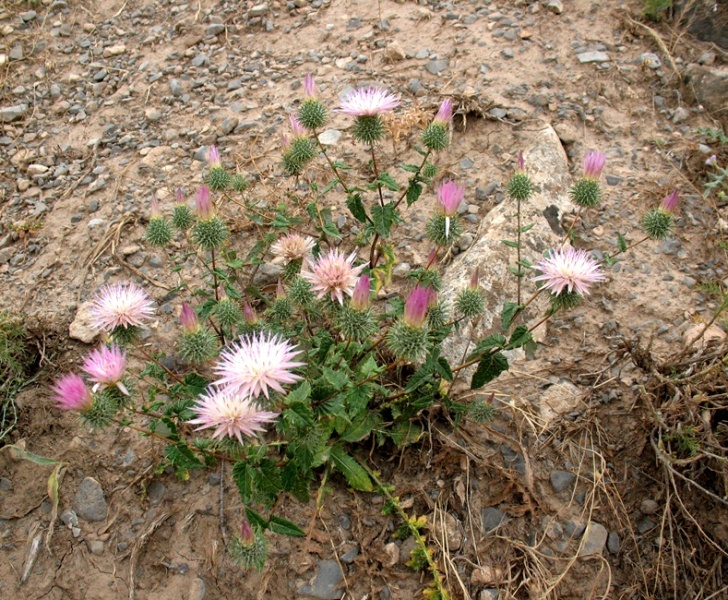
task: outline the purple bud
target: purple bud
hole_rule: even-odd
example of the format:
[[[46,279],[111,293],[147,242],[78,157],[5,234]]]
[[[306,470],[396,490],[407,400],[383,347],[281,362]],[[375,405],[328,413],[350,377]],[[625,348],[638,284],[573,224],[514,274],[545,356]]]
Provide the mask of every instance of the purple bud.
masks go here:
[[[150,216],[152,219],[161,217],[162,215],[158,202],[156,198],[152,198],[150,202]]]
[[[452,118],[453,104],[452,99],[446,97],[442,102],[436,115],[433,122],[440,125],[447,125],[451,122]]]
[[[291,129],[293,134],[295,138],[306,137],[306,130],[305,128],[298,119],[297,116],[292,114],[289,118]]]
[[[472,290],[477,290],[479,287],[479,267],[476,267],[471,276],[469,287]]]
[[[207,156],[207,161],[211,168],[220,167],[221,165],[220,155],[218,150],[215,145],[211,145],[208,149]]]
[[[591,179],[598,179],[605,164],[606,156],[601,152],[594,150],[587,153],[583,160],[584,176]]]
[[[437,189],[437,193],[444,215],[448,217],[454,216],[457,212],[459,206],[464,196],[464,188],[459,186],[453,180],[449,180],[440,184]]]
[[[716,164],[717,162],[717,156],[714,154],[707,159],[706,158],[705,164],[708,166],[712,166]]]
[[[665,198],[661,204],[661,208],[665,211],[670,213],[674,213],[677,207],[679,199],[679,195],[678,190],[675,190]]]
[[[240,532],[241,541],[246,545],[251,545],[255,540],[254,533],[250,524],[244,516],[241,525],[241,534]]]
[[[280,135],[280,144],[283,151],[284,152],[286,152],[290,150],[291,146],[291,140],[287,133],[281,132]]]
[[[430,252],[426,265],[426,269],[430,269],[435,268],[437,259],[437,247],[436,247]]]
[[[431,288],[427,288],[417,285],[410,293],[405,303],[403,319],[406,324],[415,328],[421,328],[425,322],[426,316],[432,293]]]
[[[196,198],[196,209],[198,218],[203,221],[211,219],[214,215],[214,211],[209,188],[203,185],[198,191]]]
[[[189,304],[183,302],[180,317],[180,324],[186,332],[193,332],[199,327],[199,321],[195,312]]]
[[[279,278],[277,283],[276,294],[276,298],[279,299],[285,297],[286,293],[284,288],[282,282],[281,278]]]
[[[517,162],[517,171],[522,172],[526,171],[525,170],[525,161],[523,153],[523,151],[519,151]]]
[[[368,275],[361,275],[354,289],[352,299],[350,304],[352,308],[359,311],[363,311],[369,308],[370,304],[370,279]]]
[[[306,98],[313,99],[317,96],[317,90],[315,82],[313,78],[312,74],[308,73],[306,76],[304,84],[304,90]]]
[[[243,306],[243,313],[245,321],[249,325],[254,325],[257,321],[257,315],[253,308],[250,305],[246,299]]]
[[[181,187],[178,187],[176,191],[176,200],[178,204],[184,204],[185,201],[183,191]]]

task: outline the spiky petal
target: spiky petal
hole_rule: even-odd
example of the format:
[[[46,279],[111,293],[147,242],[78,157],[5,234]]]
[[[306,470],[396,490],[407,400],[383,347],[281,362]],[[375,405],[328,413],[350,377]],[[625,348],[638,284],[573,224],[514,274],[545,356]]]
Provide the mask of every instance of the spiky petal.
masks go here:
[[[283,393],[282,384],[290,384],[302,378],[291,371],[306,364],[293,359],[303,351],[276,335],[260,333],[241,337],[221,352],[219,361],[213,371],[220,377],[214,384],[219,387],[229,388],[254,399],[262,394],[269,399],[270,389]]]
[[[92,324],[98,329],[109,333],[118,327],[128,328],[140,326],[154,314],[154,304],[145,291],[134,283],[130,282],[125,284],[120,283],[114,284],[109,284],[100,290],[93,300],[90,309],[92,317]]]
[[[605,154],[596,150],[592,150],[586,154],[583,160],[584,177],[591,179],[598,179],[600,176],[606,160]]]
[[[387,112],[395,108],[400,105],[400,100],[392,93],[380,88],[369,87],[356,89],[348,93],[341,101],[340,108],[335,111],[358,117],[379,115]]]
[[[354,289],[351,302],[351,307],[356,310],[363,311],[370,307],[370,277],[367,275],[361,275]]]
[[[445,125],[449,125],[452,119],[453,106],[453,102],[451,98],[445,98],[442,102],[436,115],[433,121],[433,123],[445,126]]]
[[[303,259],[309,256],[315,244],[315,240],[308,236],[305,237],[294,233],[279,238],[271,247],[271,251],[275,256],[272,263],[287,263],[296,260]]]
[[[356,258],[356,252],[353,252],[347,257],[337,249],[331,249],[327,254],[323,254],[314,262],[306,261],[304,269],[300,275],[312,284],[312,288],[320,300],[328,294],[332,300],[336,300],[343,305],[344,295],[352,296],[357,278],[366,265],[361,265],[357,267],[352,266]]]
[[[206,221],[210,219],[214,216],[214,209],[210,193],[210,189],[206,186],[202,185],[199,189],[195,199],[197,217],[202,221]]]
[[[412,328],[421,328],[426,319],[427,310],[430,304],[434,291],[429,287],[424,287],[417,285],[410,293],[405,303],[403,321]]]
[[[75,410],[82,411],[90,408],[93,403],[93,399],[83,380],[79,375],[69,373],[59,378],[51,389],[57,408],[64,410]]]
[[[212,438],[219,439],[226,437],[236,438],[242,445],[244,436],[254,437],[257,432],[265,431],[264,425],[275,421],[279,413],[262,410],[252,402],[244,392],[230,388],[209,387],[204,394],[199,397],[193,409],[198,417],[189,421],[192,425],[198,425],[197,430],[213,428]]]
[[[306,130],[296,115],[291,114],[289,117],[289,121],[292,133],[295,138],[302,137],[306,137]]]
[[[534,281],[542,281],[545,288],[555,295],[560,295],[565,289],[570,293],[575,292],[583,296],[589,295],[589,286],[594,283],[602,281],[605,277],[597,261],[585,250],[569,247],[565,249],[552,249],[546,258],[542,259],[535,268],[542,274],[534,277]]]
[[[182,305],[180,317],[180,324],[185,332],[190,332],[195,331],[199,326],[199,320],[193,308],[188,303],[183,303]]]
[[[669,213],[675,213],[679,200],[679,195],[678,190],[675,190],[665,198],[661,204],[661,208],[665,211]]]
[[[211,145],[208,149],[207,154],[207,161],[210,167],[210,168],[221,167],[221,160],[219,152],[215,145]]]
[[[451,179],[440,184],[437,189],[437,194],[445,219],[445,238],[448,239],[450,231],[450,218],[455,215],[464,197],[464,188],[459,186]]]
[[[94,392],[107,387],[116,386],[124,395],[129,395],[128,391],[121,380],[126,367],[126,352],[120,349],[118,345],[113,344],[109,346],[102,346],[94,350],[85,358],[81,368],[84,372],[88,374],[91,381],[95,383],[93,390]]]
[[[306,99],[315,99],[317,96],[317,88],[312,74],[308,73],[305,78],[304,85],[304,91]]]

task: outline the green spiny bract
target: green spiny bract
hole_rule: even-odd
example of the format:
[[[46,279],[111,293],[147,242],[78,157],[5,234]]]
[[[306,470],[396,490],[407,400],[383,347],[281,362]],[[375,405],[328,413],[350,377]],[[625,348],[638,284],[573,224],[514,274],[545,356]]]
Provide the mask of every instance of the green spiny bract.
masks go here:
[[[212,358],[216,355],[218,348],[217,339],[214,333],[205,327],[201,326],[194,330],[182,332],[179,345],[180,351],[180,357],[192,364],[197,364],[202,363]]]
[[[302,263],[302,259],[295,259],[286,264],[281,275],[282,279],[285,281],[289,281],[297,277],[301,270]]]
[[[103,392],[94,394],[93,403],[90,408],[80,413],[80,417],[84,423],[94,429],[102,429],[110,425],[111,422],[118,410],[118,403],[107,394]]]
[[[245,175],[241,174],[237,174],[232,178],[230,186],[233,190],[237,192],[241,192],[245,191],[248,187],[249,183]]]
[[[228,238],[228,231],[224,223],[219,217],[215,216],[207,220],[197,222],[194,227],[192,234],[194,242],[203,249],[209,251],[219,249]]]
[[[421,362],[425,359],[427,352],[429,328],[426,325],[418,328],[411,326],[399,319],[389,330],[386,336],[386,344],[390,348],[397,358],[410,362]]]
[[[111,340],[119,345],[119,346],[124,347],[128,346],[137,340],[141,331],[141,328],[137,326],[133,326],[125,327],[120,325],[116,327],[111,331],[110,336]]]
[[[223,191],[229,187],[232,181],[232,175],[223,167],[218,166],[210,168],[206,178],[207,184],[212,191]]]
[[[495,414],[495,410],[491,402],[490,403],[487,399],[479,398],[468,406],[467,413],[468,417],[478,423],[487,423],[493,421]]]
[[[296,277],[291,283],[288,290],[288,296],[297,306],[308,307],[312,305],[315,299],[311,284],[306,280],[301,277]]]
[[[287,175],[293,176],[298,175],[302,171],[303,167],[300,163],[296,162],[292,157],[290,152],[285,152],[282,156],[282,165],[284,170]]]
[[[146,240],[153,246],[164,246],[170,242],[173,236],[170,224],[164,217],[155,217],[150,220],[146,233]]]
[[[297,137],[292,140],[290,148],[287,153],[289,154],[291,160],[302,167],[309,163],[316,155],[316,148],[313,141],[307,137]]]
[[[214,309],[215,316],[222,327],[231,328],[243,321],[243,313],[236,301],[227,297],[219,300]]]
[[[467,319],[471,319],[481,315],[485,310],[485,300],[480,290],[478,289],[465,288],[459,294],[455,302],[455,307],[458,314]]]
[[[183,204],[175,206],[172,218],[172,222],[175,227],[180,230],[183,231],[187,230],[195,221],[194,215],[191,209]]]
[[[550,297],[550,304],[549,312],[553,313],[559,310],[570,310],[581,304],[583,297],[577,292],[565,289],[557,295],[551,294]]]
[[[434,163],[430,161],[426,161],[421,171],[422,177],[425,181],[429,181],[435,178],[439,171],[439,167]]]
[[[106,403],[118,409],[126,405],[129,401],[129,396],[125,395],[117,386],[109,386],[97,392],[94,397],[94,401],[99,400],[102,404]],[[132,384],[129,379],[125,378],[122,383],[129,393],[133,394],[134,389]]]
[[[422,142],[430,151],[441,151],[448,147],[449,143],[449,132],[447,126],[439,123],[430,123],[424,130],[422,134]]]
[[[244,541],[240,536],[235,536],[231,541],[229,545],[228,550],[233,560],[239,565],[244,568],[255,568],[259,571],[261,571],[267,559],[267,542],[263,533],[256,527],[253,531],[253,538],[249,541]]]
[[[288,296],[283,296],[275,299],[267,310],[266,313],[270,316],[271,320],[285,327],[289,325],[295,311],[293,304]]]
[[[437,213],[430,218],[426,225],[426,235],[432,242],[439,246],[447,247],[454,243],[462,234],[462,228],[460,224],[458,215],[449,216],[449,230],[446,236],[446,221],[447,217],[441,213]]]
[[[377,115],[369,115],[367,116],[360,116],[356,117],[353,130],[353,135],[356,140],[367,144],[371,144],[381,139],[384,134],[384,125],[382,119]]]
[[[667,212],[658,208],[648,211],[643,217],[641,223],[644,230],[653,240],[659,240],[663,239],[669,235],[671,231],[673,223],[673,217]]]
[[[303,101],[298,112],[298,118],[301,124],[307,129],[312,131],[319,129],[324,126],[327,120],[326,110],[323,104],[317,100],[309,98]]]
[[[354,309],[348,305],[344,305],[338,313],[338,321],[339,327],[346,339],[360,341],[370,338],[377,330],[377,326],[374,319],[374,315],[372,309],[360,310]]]
[[[436,329],[443,327],[448,322],[449,314],[449,308],[446,302],[437,302],[437,304],[428,308],[427,319],[428,323],[431,328]]]
[[[527,201],[531,194],[532,188],[530,178],[524,173],[516,173],[511,178],[508,183],[507,193],[512,199],[520,201]]]
[[[601,190],[597,180],[589,178],[582,178],[573,185],[570,191],[570,199],[577,205],[586,208],[594,208],[599,206],[601,197]]]
[[[424,287],[431,287],[436,291],[440,291],[442,287],[442,277],[438,270],[433,268],[421,268],[412,271],[406,276],[410,279],[414,279],[419,284]]]

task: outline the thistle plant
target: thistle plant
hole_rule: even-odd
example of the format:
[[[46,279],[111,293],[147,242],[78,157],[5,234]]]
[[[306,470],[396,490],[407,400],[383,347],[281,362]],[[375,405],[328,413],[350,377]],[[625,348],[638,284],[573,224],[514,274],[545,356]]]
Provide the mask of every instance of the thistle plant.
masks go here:
[[[357,151],[364,144],[364,171],[330,157],[316,134],[326,123],[330,111],[310,75],[304,84],[304,96],[283,140],[283,172],[299,180],[316,162],[317,178],[290,188],[283,202],[265,205],[222,166],[218,149],[210,147],[205,184],[195,191],[195,210],[189,209],[180,190],[172,207],[152,203],[147,242],[169,249],[170,263],[181,282],[176,289],[179,317],[174,345],[156,339],[152,329],[140,334],[156,317],[156,302],[136,283],[111,283],[91,298],[92,321],[105,340],[81,361],[80,372],[61,375],[51,390],[57,408],[78,413],[83,423],[96,429],[146,419],[137,426],[167,443],[160,466],[171,466],[182,480],[193,470],[228,461],[246,515],[228,550],[231,558],[244,567],[262,568],[269,534],[305,535],[300,526],[274,513],[283,493],[305,502],[319,473],[338,472],[353,489],[369,493],[381,484],[366,463],[371,444],[405,446],[419,440],[428,409],[451,410],[454,422],[463,416],[479,424],[493,418],[492,398],[466,402],[452,385],[459,372],[473,365],[472,389],[482,388],[509,368],[505,351],[536,348],[531,332],[559,311],[572,309],[607,278],[603,266],[631,247],[620,234],[616,253],[599,262],[590,251],[563,243],[530,261],[521,237],[531,229],[520,221],[522,203],[529,201],[532,188],[522,153],[506,190],[515,207],[516,240],[503,240],[519,251],[513,272],[520,284],[515,302],[506,302],[501,315],[501,330],[479,339],[459,364],[451,364],[443,349],[444,339],[461,335],[463,322],[476,323],[488,308],[479,279],[483,264],[474,270],[469,284],[446,299],[442,291],[442,272],[449,248],[464,231],[457,212],[469,188],[453,179],[437,180],[439,155],[449,147],[453,102],[445,98],[432,120],[416,135],[418,158],[395,169],[377,152],[387,134],[383,115],[399,107],[399,97],[381,88],[354,89],[334,111],[353,119],[351,134]],[[423,228],[434,246],[424,267],[413,270],[405,294],[392,293],[391,278],[397,257],[392,234],[421,197],[433,197],[436,207]],[[597,180],[604,165],[604,155],[592,151],[584,161],[584,176],[570,194],[581,208],[595,207],[601,197]],[[341,190],[360,231],[355,245],[337,228],[327,196]],[[647,236],[631,246],[669,232],[678,194],[642,219]],[[258,239],[233,234],[226,208],[233,200],[260,234]],[[535,326],[522,323],[535,297],[547,293],[551,305]],[[268,263],[282,269],[276,285],[257,282],[261,267]],[[432,557],[418,532],[423,562],[436,574]],[[532,299],[521,302],[521,285],[532,287]],[[185,275],[193,260],[200,276]],[[322,168],[329,181],[317,177]]]

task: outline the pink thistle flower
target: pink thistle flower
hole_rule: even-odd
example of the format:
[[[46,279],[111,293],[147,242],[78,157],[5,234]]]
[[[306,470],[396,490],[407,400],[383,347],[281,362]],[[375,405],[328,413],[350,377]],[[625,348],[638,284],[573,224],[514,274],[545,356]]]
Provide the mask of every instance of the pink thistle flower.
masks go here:
[[[216,428],[211,437],[218,439],[226,437],[236,438],[242,445],[244,436],[254,437],[257,432],[265,431],[264,425],[275,421],[279,413],[262,410],[256,406],[244,392],[230,388],[223,389],[212,387],[199,397],[193,409],[197,414],[197,418],[190,420],[189,423],[200,426],[195,431],[210,428]]]
[[[442,102],[436,115],[432,123],[444,126],[449,125],[452,119],[453,103],[452,98],[445,98]]]
[[[365,264],[356,267],[352,267],[357,252],[353,252],[347,257],[337,249],[331,249],[328,254],[319,256],[315,262],[307,261],[301,276],[312,284],[312,289],[316,292],[319,300],[328,294],[332,301],[337,300],[342,306],[344,294],[352,296],[357,277],[366,266]]]
[[[281,148],[284,153],[289,151],[291,147],[291,140],[287,133],[281,132],[279,136],[279,141]]]
[[[674,213],[678,205],[679,199],[679,195],[678,190],[675,190],[670,194],[662,201],[661,208],[665,211],[669,213]]]
[[[343,97],[341,101],[341,107],[335,111],[357,117],[370,116],[379,115],[389,111],[400,105],[400,100],[393,94],[384,89],[371,87],[366,89],[362,88],[357,89],[350,92]]]
[[[298,234],[293,233],[279,238],[271,247],[271,251],[275,257],[272,262],[276,264],[281,263],[286,263],[305,258],[310,254],[315,244],[315,240],[308,236],[304,237]]]
[[[437,256],[437,247],[436,247],[431,250],[431,251],[428,257],[427,263],[426,264],[426,268],[427,270],[436,268]]]
[[[705,165],[709,166],[713,166],[717,164],[717,155],[713,154],[705,161]]]
[[[141,325],[154,314],[154,306],[152,301],[144,290],[135,284],[130,282],[126,284],[109,284],[100,290],[92,302],[90,309],[94,327],[105,332],[110,332],[119,327],[127,328]]]
[[[351,302],[351,306],[354,310],[363,311],[370,307],[370,277],[366,274],[360,276],[354,289]]]
[[[601,152],[593,150],[586,154],[583,160],[584,177],[591,179],[598,179],[606,162],[606,156]]]
[[[304,91],[306,98],[311,99],[315,99],[317,95],[317,87],[315,83],[314,79],[311,73],[308,73],[305,78],[304,85]]]
[[[199,325],[199,320],[193,308],[188,303],[183,303],[180,316],[180,324],[185,332],[192,332],[198,329]]]
[[[593,259],[591,255],[584,250],[569,247],[565,250],[561,249],[552,249],[547,257],[541,260],[536,267],[542,274],[535,277],[533,281],[544,281],[543,286],[555,295],[559,295],[566,289],[570,292],[576,292],[583,296],[589,295],[588,288],[593,283],[603,281],[605,277],[597,261]]]
[[[199,189],[195,200],[197,216],[200,220],[205,221],[210,220],[214,215],[214,208],[212,202],[209,188],[203,185]]]
[[[235,342],[221,352],[218,364],[212,370],[221,377],[214,384],[254,398],[262,394],[269,398],[269,389],[284,393],[281,384],[290,384],[302,378],[290,371],[306,363],[293,360],[301,351],[277,335],[260,333],[241,337]]]
[[[286,294],[281,278],[279,277],[278,279],[276,293],[276,298],[279,299],[284,298]]]
[[[418,329],[422,327],[425,321],[428,308],[430,304],[433,293],[432,288],[416,285],[409,295],[405,303],[403,319],[406,324],[414,328]]]
[[[57,379],[55,384],[51,389],[53,393],[53,397],[56,402],[56,408],[64,410],[74,410],[83,411],[89,409],[92,405],[93,399],[82,378],[76,374],[67,374]]]
[[[479,287],[479,267],[476,267],[471,276],[471,278],[469,284],[469,289],[473,290],[477,290]]]
[[[307,133],[305,127],[301,123],[297,116],[292,113],[289,117],[290,126],[294,137],[295,138],[307,137]]]
[[[91,381],[96,383],[92,388],[94,392],[110,386],[116,386],[124,395],[129,395],[129,393],[124,385],[121,381],[126,365],[126,353],[113,343],[111,346],[103,346],[94,350],[85,358],[81,368],[84,372],[88,374]]]
[[[211,145],[208,149],[206,158],[208,163],[211,168],[216,168],[221,166],[221,160],[219,152],[215,145]]]
[[[255,536],[252,528],[249,522],[244,515],[241,526],[240,538],[243,544],[250,545],[255,541]]]

